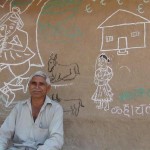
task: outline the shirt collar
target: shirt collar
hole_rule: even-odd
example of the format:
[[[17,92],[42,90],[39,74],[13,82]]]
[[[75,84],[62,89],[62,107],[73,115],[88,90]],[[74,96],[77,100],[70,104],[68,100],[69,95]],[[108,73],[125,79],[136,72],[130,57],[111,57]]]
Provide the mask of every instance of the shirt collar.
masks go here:
[[[46,95],[45,101],[43,105],[44,106],[46,106],[48,104],[52,104],[52,100],[47,96]]]
[[[51,104],[52,106],[52,100],[46,95],[45,101],[42,107],[44,109],[47,104]],[[31,98],[29,98],[21,103],[26,104],[28,104],[29,107],[31,107]]]

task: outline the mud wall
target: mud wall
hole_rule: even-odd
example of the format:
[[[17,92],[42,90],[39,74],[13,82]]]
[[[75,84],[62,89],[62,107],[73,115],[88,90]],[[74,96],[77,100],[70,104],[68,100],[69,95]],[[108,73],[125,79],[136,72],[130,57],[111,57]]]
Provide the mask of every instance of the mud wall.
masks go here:
[[[150,18],[149,14],[150,0],[52,0],[38,0],[34,1],[28,0],[16,0],[10,1],[0,0],[0,80],[0,116],[1,124],[8,114],[17,102],[29,97],[27,84],[29,76],[36,70],[44,70],[49,76],[52,83],[52,89],[49,94],[50,97],[60,102],[64,110],[64,119],[65,139],[64,150],[124,150],[128,149],[137,150],[148,150],[150,147],[149,141],[150,135],[150,121],[149,117],[150,113],[150,86],[149,82],[150,78],[150,41],[149,33],[150,31]]]

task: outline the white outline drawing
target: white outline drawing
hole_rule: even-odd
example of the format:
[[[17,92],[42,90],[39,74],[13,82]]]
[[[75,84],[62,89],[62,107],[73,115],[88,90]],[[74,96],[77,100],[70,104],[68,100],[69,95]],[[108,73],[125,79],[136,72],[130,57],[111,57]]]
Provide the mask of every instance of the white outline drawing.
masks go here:
[[[143,9],[143,4],[139,4],[137,10],[138,12],[142,14],[143,12],[144,14],[144,9],[143,11],[144,7]]]
[[[86,7],[85,11],[88,13],[92,13],[93,10],[91,9],[90,4],[87,4]]]
[[[113,101],[113,94],[111,90],[111,88],[108,82],[112,79],[113,75],[112,69],[107,65],[110,60],[109,59],[105,54],[101,54],[100,57],[99,55],[96,61],[95,68],[95,73],[94,82],[97,87],[96,90],[91,99],[98,105],[96,107],[99,109],[104,109],[105,111],[109,110],[109,103]]]
[[[143,0],[144,3],[149,3],[150,1],[150,0]]]
[[[1,74],[3,70],[8,69],[9,71],[8,73],[12,74],[13,78],[9,81],[5,81],[3,85],[0,89],[0,98],[3,103],[5,98],[5,107],[9,107],[12,103],[16,97],[15,92],[16,91],[23,90],[24,93],[26,93],[28,84],[28,78],[29,75],[27,74],[32,66],[37,67],[43,67],[44,65],[39,52],[37,33],[38,23],[40,15],[44,6],[48,1],[49,0],[39,0],[33,1],[21,12],[20,8],[18,7],[12,7],[12,4],[13,0],[8,0],[2,5],[0,5],[1,9],[0,10],[1,11],[7,12],[0,17],[0,72]],[[31,33],[30,29],[26,28],[26,21],[29,21],[27,16],[26,18],[27,13],[30,14],[35,6],[36,8],[36,13],[32,19],[34,25],[34,29]],[[30,36],[32,36],[32,41],[33,39],[32,46],[31,45],[31,44]],[[36,18],[36,23],[35,21]],[[30,21],[32,24],[31,20]],[[19,74],[18,72],[19,69]]]
[[[106,4],[105,0],[100,0],[100,4],[104,6],[106,5]]]
[[[120,69],[124,69],[124,68],[129,72],[131,72],[130,68],[126,66],[121,66]]]
[[[119,0],[117,0],[117,1],[119,5],[123,5],[123,1]]]
[[[103,22],[98,26],[98,29],[102,29],[102,42],[100,51],[117,51],[117,55],[126,55],[128,54],[128,50],[138,48],[146,48],[146,23],[150,23],[150,21],[147,19],[141,16],[126,10],[120,9],[119,9],[111,15]]]
[[[67,84],[51,84],[51,86],[55,88],[56,90],[58,86],[59,89],[59,87],[72,86],[73,84],[74,83],[71,83]]]

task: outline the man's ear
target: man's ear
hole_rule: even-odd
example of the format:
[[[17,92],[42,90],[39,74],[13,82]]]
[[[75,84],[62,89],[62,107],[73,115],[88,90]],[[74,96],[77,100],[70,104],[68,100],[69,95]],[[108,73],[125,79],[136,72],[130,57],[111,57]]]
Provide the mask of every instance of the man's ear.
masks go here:
[[[49,92],[51,88],[51,85],[48,85],[47,88],[47,92]]]

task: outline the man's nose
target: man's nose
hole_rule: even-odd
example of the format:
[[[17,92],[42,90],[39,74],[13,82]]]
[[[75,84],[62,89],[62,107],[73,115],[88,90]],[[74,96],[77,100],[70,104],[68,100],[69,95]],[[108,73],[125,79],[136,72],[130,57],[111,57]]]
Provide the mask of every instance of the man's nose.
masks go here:
[[[38,88],[40,88],[40,84],[37,83],[35,87]]]

